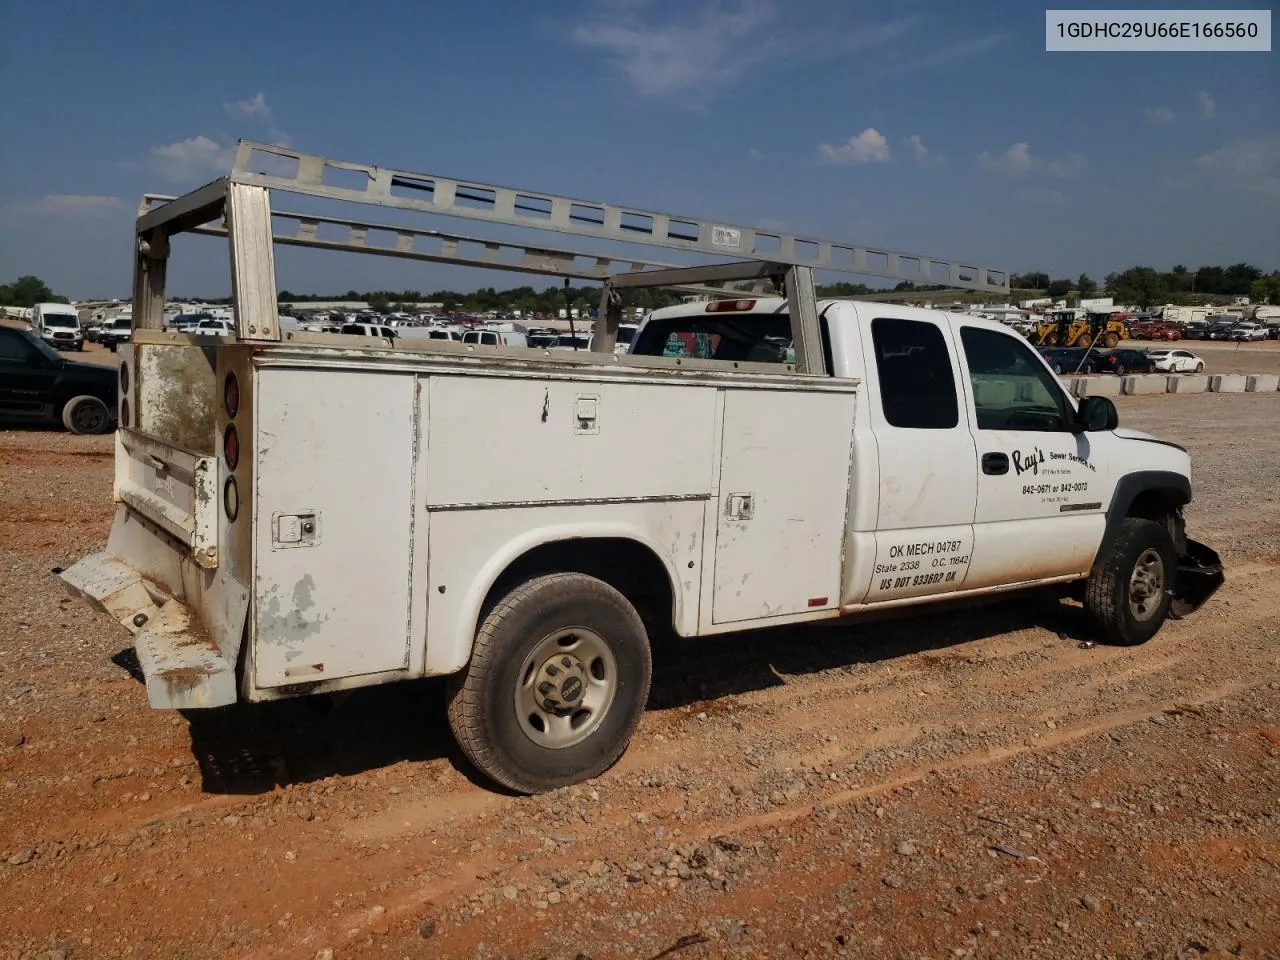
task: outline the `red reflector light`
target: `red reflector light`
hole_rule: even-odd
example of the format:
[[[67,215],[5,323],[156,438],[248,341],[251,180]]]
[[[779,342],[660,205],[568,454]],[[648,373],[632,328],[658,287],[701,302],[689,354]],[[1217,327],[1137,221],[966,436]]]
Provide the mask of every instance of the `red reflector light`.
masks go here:
[[[808,601],[808,607],[812,608],[825,606],[828,602],[829,597],[820,597],[816,598],[810,598]]]
[[[228,425],[224,433],[224,458],[229,469],[234,470],[238,467],[239,451],[238,433],[234,425]]]
[[[229,372],[226,377],[224,388],[224,403],[228,417],[234,418],[238,411],[240,396],[238,380],[234,372]]]
[[[757,301],[754,299],[747,299],[743,300],[723,300],[711,301],[707,304],[706,312],[735,312],[748,311],[755,307]]]

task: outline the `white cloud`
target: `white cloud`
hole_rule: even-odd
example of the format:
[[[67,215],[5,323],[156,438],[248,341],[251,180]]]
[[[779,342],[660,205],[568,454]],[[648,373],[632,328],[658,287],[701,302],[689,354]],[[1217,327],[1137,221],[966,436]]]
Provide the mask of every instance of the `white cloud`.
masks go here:
[[[845,142],[839,145],[823,144],[819,145],[819,155],[826,161],[839,164],[852,163],[886,162],[891,159],[891,153],[886,138],[874,128],[869,127],[860,133],[851,137]]]
[[[1280,136],[1255,140],[1238,139],[1211,153],[1195,159],[1195,167],[1198,173],[1233,188],[1259,195],[1268,200],[1280,200]]]
[[[943,164],[943,157],[929,150],[923,143],[922,138],[917,134],[906,137],[904,142],[909,146],[916,164],[921,167],[935,167]]]
[[[160,174],[173,181],[180,182],[204,179],[230,172],[235,156],[236,146],[224,146],[205,136],[201,135],[167,145],[153,147],[150,152],[151,164]]]
[[[272,114],[271,108],[266,102],[264,93],[259,92],[251,98],[224,104],[224,108],[229,115],[238,119],[269,119]]]
[[[777,0],[726,0],[666,22],[648,22],[641,16],[650,10],[645,3],[605,3],[598,18],[573,28],[569,35],[573,43],[605,52],[626,75],[639,93],[646,95],[689,94],[691,103],[705,102],[715,91],[730,87],[762,64],[802,55],[808,64],[845,52],[887,42],[903,34],[915,24],[915,17],[868,26],[825,24],[811,16],[796,18],[789,8],[781,8]]]
[[[121,208],[122,200],[115,196],[93,195],[51,194],[34,200],[18,201],[5,205],[4,212],[12,216],[33,217],[58,217],[89,218],[103,216]]]
[[[1216,104],[1208,92],[1202,90],[1197,93],[1197,100],[1202,118],[1206,120],[1210,120],[1214,118],[1216,109]]]
[[[1145,118],[1148,123],[1159,126],[1163,126],[1171,124],[1175,118],[1175,114],[1169,108],[1161,106],[1162,107],[1148,108],[1144,111]]]
[[[1011,145],[1008,149],[995,156],[985,150],[979,157],[979,164],[986,170],[1008,177],[1022,177],[1033,172],[1060,178],[1073,176],[1083,167],[1084,159],[1079,153],[1055,159],[1047,159],[1033,155],[1027,142],[1019,142]]]
[[[959,61],[987,53],[999,46],[1010,37],[1009,33],[1002,32],[960,41],[942,48],[912,56],[904,56],[893,66],[884,71],[887,75],[912,72],[947,63]]]

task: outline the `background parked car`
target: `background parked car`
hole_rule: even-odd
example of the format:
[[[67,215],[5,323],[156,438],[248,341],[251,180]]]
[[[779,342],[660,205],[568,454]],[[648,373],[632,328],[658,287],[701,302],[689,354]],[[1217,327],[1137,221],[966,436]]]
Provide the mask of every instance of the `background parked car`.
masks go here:
[[[97,336],[98,342],[115,352],[119,344],[130,341],[132,332],[132,315],[117,316],[109,323],[105,324],[99,328]]]
[[[1095,373],[1099,353],[1095,351],[1079,348],[1039,347],[1038,350],[1055,374]]]
[[[1231,339],[1231,332],[1240,321],[1240,318],[1232,315],[1218,315],[1208,318],[1207,325],[1204,331],[1203,338],[1209,340],[1226,340]]]
[[[99,434],[114,430],[118,399],[118,374],[114,367],[72,361],[64,358],[32,331],[0,325],[0,416],[27,421],[61,422],[66,429],[76,434]]]
[[[1229,332],[1229,339],[1237,341],[1255,341],[1267,339],[1267,330],[1260,324],[1253,322],[1243,322],[1235,325]]]
[[[1175,349],[1149,351],[1149,355],[1157,372],[1185,373],[1202,373],[1205,368],[1205,361],[1187,350]]]
[[[1097,366],[1098,371],[1104,373],[1113,373],[1119,376],[1134,374],[1155,372],[1155,364],[1146,350],[1119,348],[1100,354]]]

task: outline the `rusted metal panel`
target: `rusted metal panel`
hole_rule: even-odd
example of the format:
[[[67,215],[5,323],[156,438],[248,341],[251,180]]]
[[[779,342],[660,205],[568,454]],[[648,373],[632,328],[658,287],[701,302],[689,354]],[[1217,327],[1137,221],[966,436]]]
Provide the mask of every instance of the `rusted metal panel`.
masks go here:
[[[212,454],[215,448],[214,421],[216,348],[184,345],[136,344],[134,352],[136,359],[133,372],[138,382],[136,423],[139,431],[173,446],[207,455]]]
[[[138,618],[144,623],[154,614],[157,600],[140,575],[129,565],[105,552],[97,552],[89,555],[62,571],[60,578],[73,596],[83,597],[135,633],[140,625]]]
[[[145,679],[150,706],[159,709],[199,709],[226,705],[236,702],[236,686],[233,666],[221,654],[218,648],[187,607],[176,600],[170,600],[137,632],[135,646]]]

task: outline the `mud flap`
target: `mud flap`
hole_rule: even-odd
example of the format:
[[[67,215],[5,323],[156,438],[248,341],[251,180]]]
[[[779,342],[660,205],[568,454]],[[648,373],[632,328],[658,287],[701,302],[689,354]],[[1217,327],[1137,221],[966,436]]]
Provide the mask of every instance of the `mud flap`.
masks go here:
[[[1172,619],[1181,619],[1198,609],[1218,590],[1225,580],[1223,566],[1218,554],[1208,546],[1187,538],[1185,554],[1179,557],[1177,575],[1170,612]]]

